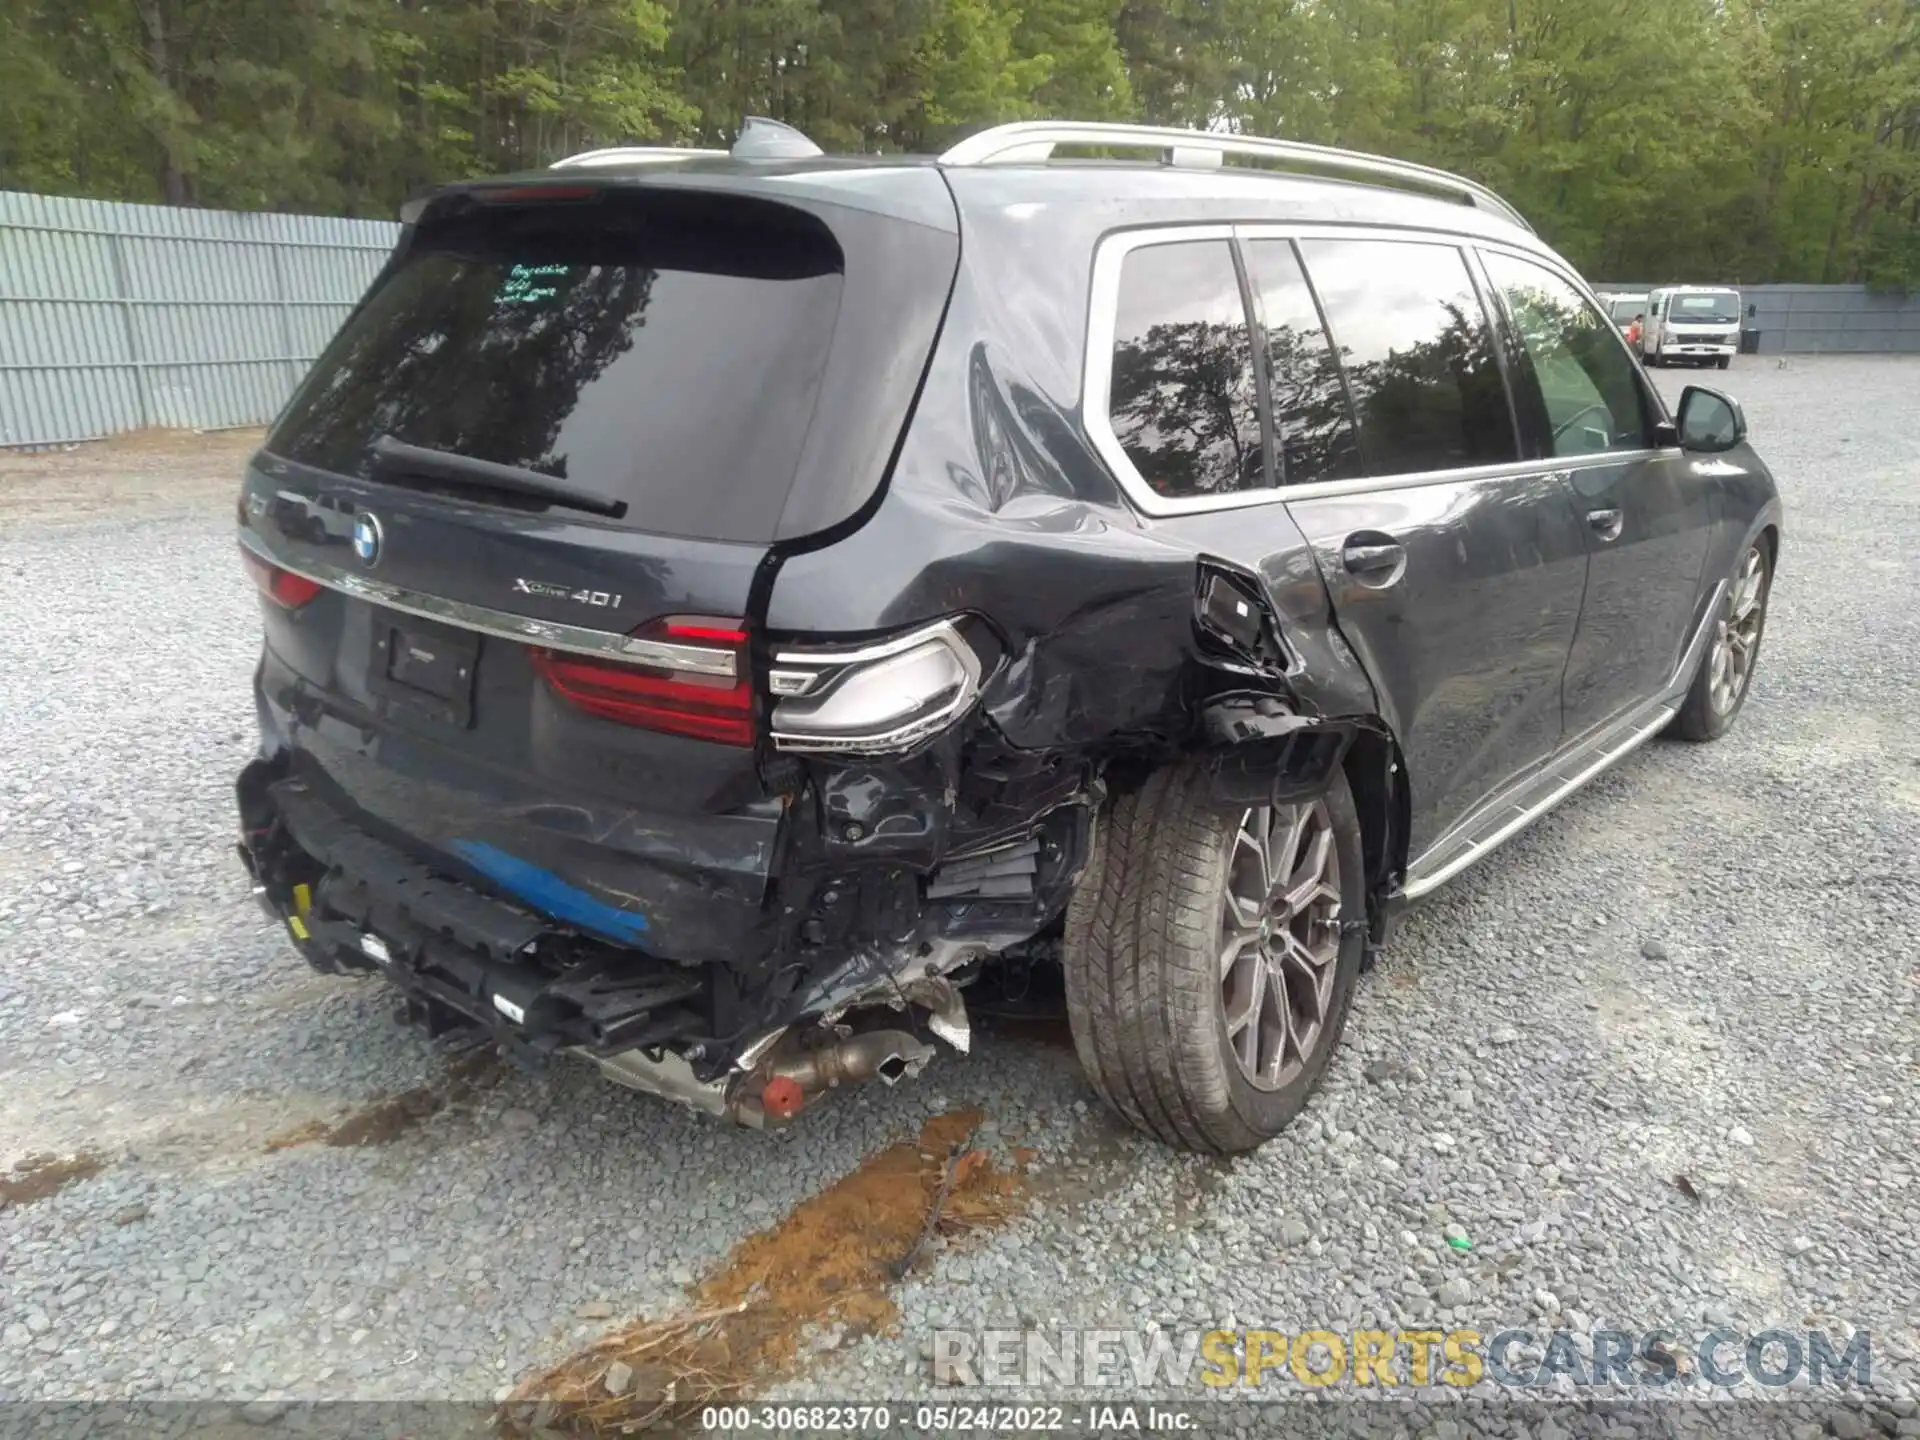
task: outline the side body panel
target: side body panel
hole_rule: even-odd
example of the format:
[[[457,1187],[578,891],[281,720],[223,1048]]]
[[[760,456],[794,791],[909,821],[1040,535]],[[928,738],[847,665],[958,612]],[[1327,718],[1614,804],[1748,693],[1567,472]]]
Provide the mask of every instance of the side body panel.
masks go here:
[[[1004,630],[1013,660],[989,690],[989,709],[1008,740],[1022,747],[1105,744],[1121,736],[1164,740],[1189,722],[1177,678],[1191,660],[1194,560],[1204,553],[1264,578],[1297,661],[1285,677],[1303,708],[1328,715],[1374,713],[1373,688],[1337,636],[1326,636],[1327,599],[1307,545],[1275,490],[1248,507],[1154,518],[1131,506],[1088,438],[1081,406],[1093,252],[1103,235],[1149,225],[1340,219],[1360,224],[1405,224],[1408,210],[1506,236],[1517,232],[1480,212],[1346,185],[1276,186],[1258,176],[1129,173],[1124,195],[1100,169],[948,171],[963,215],[963,257],[943,333],[888,488],[861,527],[823,547],[793,546],[782,553],[766,616],[774,634],[872,633],[975,608]]]
[[[1635,447],[1554,455],[1560,446],[1537,366],[1518,330],[1511,300],[1493,280],[1519,258],[1584,295],[1587,289],[1572,270],[1547,257],[1481,246],[1481,263],[1509,347],[1517,413],[1528,453],[1557,468],[1565,479],[1588,560],[1585,595],[1567,663],[1563,691],[1565,740],[1570,743],[1664,688],[1691,634],[1713,515],[1711,491],[1676,446],[1656,446],[1652,427],[1666,416],[1664,406],[1601,305],[1593,305],[1606,355],[1596,355],[1638,399],[1643,434]],[[1593,407],[1562,412],[1561,430],[1573,433],[1604,400]]]
[[[1605,463],[1584,463],[1567,471],[1589,556],[1586,598],[1565,672],[1566,734],[1578,735],[1658,691],[1666,683],[1690,635],[1713,521],[1711,489],[1694,472],[1690,458],[1671,448]]]
[[[1383,714],[1401,743],[1411,785],[1411,850],[1417,852],[1503,781],[1548,757],[1562,741],[1561,681],[1581,610],[1588,558],[1563,474],[1545,471],[1432,483],[1290,503],[1331,589],[1341,629],[1377,683]],[[1398,543],[1406,554],[1404,573],[1393,585],[1378,589],[1348,574],[1342,558],[1347,543]]]

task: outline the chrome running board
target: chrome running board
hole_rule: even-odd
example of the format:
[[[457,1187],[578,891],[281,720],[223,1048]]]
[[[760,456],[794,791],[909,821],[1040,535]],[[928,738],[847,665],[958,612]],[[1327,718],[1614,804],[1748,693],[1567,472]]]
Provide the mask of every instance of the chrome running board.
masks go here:
[[[1682,705],[1724,602],[1727,585],[1724,580],[1717,585],[1684,655],[1666,687],[1658,694],[1576,742],[1559,755],[1474,810],[1411,863],[1400,895],[1414,900],[1429,893],[1527,827],[1668,725]]]

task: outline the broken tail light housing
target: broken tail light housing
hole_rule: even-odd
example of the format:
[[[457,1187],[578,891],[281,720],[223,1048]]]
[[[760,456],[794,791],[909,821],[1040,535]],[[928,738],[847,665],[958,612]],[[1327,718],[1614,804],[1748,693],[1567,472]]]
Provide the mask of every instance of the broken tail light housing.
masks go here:
[[[903,751],[944,730],[971,707],[981,691],[981,657],[953,620],[943,620],[889,640],[850,649],[780,649],[767,678],[776,703],[772,716],[773,741],[777,749],[796,752],[882,754]]]
[[[274,565],[242,546],[240,552],[244,567],[261,595],[282,609],[298,610],[313,600],[323,588],[319,583]]]
[[[632,727],[735,746],[751,747],[755,740],[753,695],[746,653],[747,634],[741,621],[678,616],[656,621],[635,632],[629,648],[657,663],[617,660],[529,646],[529,659],[555,696],[581,712]]]

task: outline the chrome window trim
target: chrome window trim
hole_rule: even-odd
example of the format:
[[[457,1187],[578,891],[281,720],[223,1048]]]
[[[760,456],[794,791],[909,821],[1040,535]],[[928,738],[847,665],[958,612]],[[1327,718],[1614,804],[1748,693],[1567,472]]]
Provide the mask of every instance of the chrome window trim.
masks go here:
[[[1674,447],[1611,451],[1576,457],[1547,457],[1385,476],[1254,489],[1201,497],[1170,498],[1157,494],[1137,470],[1112,428],[1109,410],[1113,343],[1119,283],[1126,256],[1145,246],[1227,238],[1243,244],[1260,240],[1377,239],[1448,246],[1460,250],[1491,247],[1540,265],[1567,280],[1591,302],[1592,290],[1543,249],[1448,231],[1366,225],[1201,222],[1175,224],[1115,232],[1101,239],[1094,256],[1082,384],[1082,422],[1088,438],[1134,510],[1157,519],[1294,502],[1363,495],[1434,485],[1509,478],[1548,472],[1568,473],[1682,453]]]
[[[392,610],[506,640],[534,644],[566,652],[671,670],[733,679],[739,678],[736,657],[731,650],[658,641],[537,619],[415,591],[319,561],[291,559],[274,550],[257,531],[240,529],[239,543],[267,563],[339,593],[360,598]]]
[[[1082,389],[1083,425],[1095,449],[1135,506],[1146,514],[1159,517],[1269,503],[1281,492],[1269,487],[1198,497],[1171,498],[1158,495],[1140,474],[1112,428],[1110,412],[1111,375],[1119,283],[1126,258],[1136,250],[1158,245],[1235,240],[1236,228],[1232,224],[1204,223],[1166,226],[1117,232],[1104,238],[1096,248],[1090,289],[1089,320]]]
[[[1648,448],[1557,459],[1549,457],[1479,466],[1412,473],[1386,477],[1362,477],[1352,480],[1283,487],[1275,497],[1286,502],[1345,497],[1437,485],[1550,474],[1569,476],[1575,472],[1655,457],[1663,452]]]

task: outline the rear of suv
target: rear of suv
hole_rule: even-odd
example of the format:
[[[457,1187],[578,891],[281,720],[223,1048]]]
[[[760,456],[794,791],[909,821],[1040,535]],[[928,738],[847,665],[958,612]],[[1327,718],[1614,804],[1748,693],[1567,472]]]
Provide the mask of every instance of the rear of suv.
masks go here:
[[[1333,1054],[1360,966],[1401,902],[1436,886],[1659,728],[1716,736],[1745,701],[1778,541],[1778,503],[1731,400],[1695,388],[1672,419],[1580,282],[1496,196],[1443,172],[1282,141],[1039,122],[989,130],[935,160],[830,159],[768,127],[750,127],[736,155],[612,150],[529,175],[451,186],[411,206],[393,259],[307,378],[249,468],[239,508],[241,550],[262,591],[261,751],[238,781],[243,853],[262,899],[315,968],[383,973],[429,1032],[479,1029],[519,1053],[583,1055],[619,1082],[753,1125],[783,1122],[836,1085],[917,1074],[938,1041],[968,1047],[966,988],[1057,935],[1075,1040],[1091,1082],[1123,1117],[1172,1143],[1219,1152],[1256,1146],[1296,1114]],[[1150,153],[1152,164],[1069,158],[1074,149]]]

